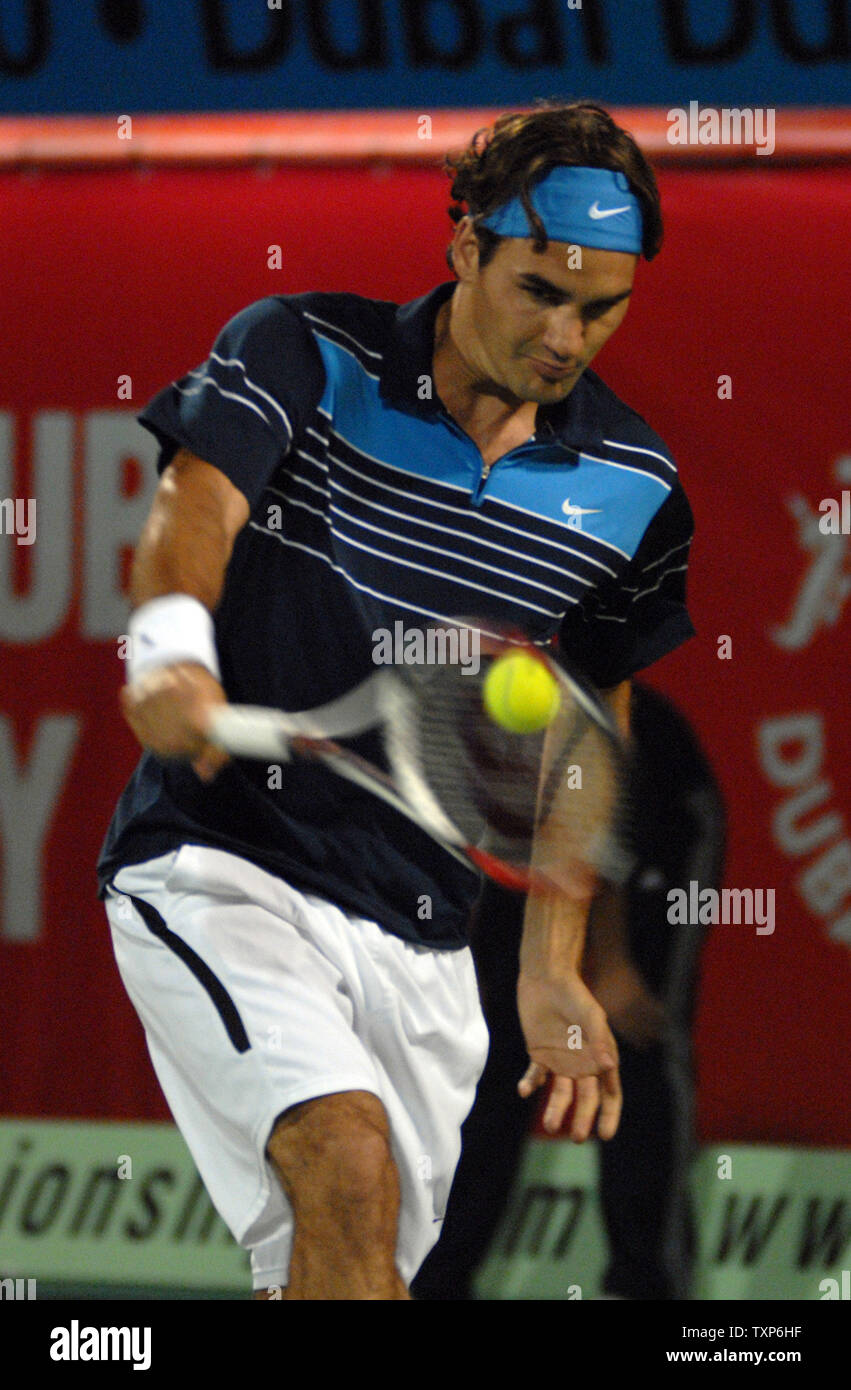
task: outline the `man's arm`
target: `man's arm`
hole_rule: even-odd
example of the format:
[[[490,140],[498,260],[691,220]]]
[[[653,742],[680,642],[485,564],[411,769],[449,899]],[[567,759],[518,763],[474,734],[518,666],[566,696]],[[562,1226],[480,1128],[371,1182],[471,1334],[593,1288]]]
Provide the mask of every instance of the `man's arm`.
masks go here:
[[[568,898],[562,893],[529,895],[521,944],[518,1005],[531,1063],[519,1086],[522,1095],[529,1095],[552,1074],[555,1079],[544,1117],[544,1127],[552,1133],[559,1131],[569,1107],[576,1102],[570,1134],[577,1143],[589,1137],[599,1109],[599,1136],[610,1139],[617,1130],[621,1105],[617,1047],[603,1011],[580,977],[591,898]],[[629,734],[630,681],[603,693],[625,738]]]
[[[234,541],[250,516],[249,502],[221,471],[182,449],[165,469],[135,554],[131,578],[131,600],[135,610],[151,600],[173,594],[189,595],[212,613],[219,602]],[[192,758],[196,773],[205,780],[210,780],[227,760],[226,755],[208,743],[205,736],[212,707],[227,700],[220,683],[206,667],[196,662],[182,661],[153,670],[121,691],[122,710],[141,745],[163,757]]]
[[[131,576],[131,601],[134,608],[153,598],[170,593],[185,593],[200,600],[212,613],[218,603],[234,541],[248,519],[250,508],[244,494],[218,469],[181,448],[163,473],[151,510],[136,549]]]

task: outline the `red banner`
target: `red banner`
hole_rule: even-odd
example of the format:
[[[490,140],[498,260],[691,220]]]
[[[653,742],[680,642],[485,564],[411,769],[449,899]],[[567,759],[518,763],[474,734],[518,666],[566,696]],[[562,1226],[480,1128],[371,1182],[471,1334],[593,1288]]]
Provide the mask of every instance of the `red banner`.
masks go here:
[[[266,294],[333,288],[398,301],[414,298],[448,275],[442,255],[450,234],[446,180],[435,169],[416,168],[65,172],[0,176],[4,252],[0,272],[5,331],[0,339],[0,838],[0,966],[5,1017],[0,1034],[0,1106],[13,1114],[158,1118],[166,1113],[145,1053],[141,1031],[118,978],[94,881],[94,864],[109,815],[137,753],[116,709],[122,670],[115,639],[126,630],[125,570],[154,486],[154,448],[133,415],[162,384],[203,360],[218,328],[242,306]],[[659,260],[640,267],[630,315],[597,364],[607,381],[648,419],[674,450],[698,522],[689,597],[699,636],[650,673],[691,717],[717,769],[730,812],[729,887],[774,892],[774,931],[744,923],[715,926],[705,955],[698,1032],[700,1117],[704,1139],[849,1143],[851,883],[848,663],[851,590],[851,442],[845,432],[849,339],[837,329],[851,225],[851,189],[844,171],[665,171],[660,179],[668,232]]]

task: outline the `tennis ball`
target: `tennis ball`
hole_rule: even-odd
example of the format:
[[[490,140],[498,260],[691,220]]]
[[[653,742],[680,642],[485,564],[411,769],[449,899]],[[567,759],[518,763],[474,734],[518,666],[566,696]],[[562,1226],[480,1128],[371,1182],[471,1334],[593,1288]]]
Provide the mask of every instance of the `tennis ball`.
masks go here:
[[[501,656],[495,660],[486,674],[483,685],[483,702],[488,715],[496,723],[512,733],[528,733],[537,732],[547,727],[555,717],[560,701],[558,685],[543,662],[525,652],[515,652]]]

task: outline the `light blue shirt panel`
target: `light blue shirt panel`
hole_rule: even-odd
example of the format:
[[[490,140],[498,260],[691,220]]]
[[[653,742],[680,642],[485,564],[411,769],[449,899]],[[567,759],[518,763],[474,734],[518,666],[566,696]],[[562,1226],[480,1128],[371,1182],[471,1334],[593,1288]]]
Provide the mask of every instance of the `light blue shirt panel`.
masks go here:
[[[576,530],[614,546],[632,558],[650,522],[670,492],[670,486],[650,474],[580,453],[576,467],[562,467],[525,460],[522,469],[514,466],[510,455],[495,465],[486,482],[485,496],[515,505],[564,527],[568,533]]]
[[[380,397],[378,380],[366,373],[356,358],[336,344],[316,335],[326,371],[326,384],[319,407],[333,417],[337,429],[353,447],[390,465],[415,475],[463,488],[468,494],[478,484],[482,460],[474,443],[453,432],[448,426],[433,423],[395,409]]]

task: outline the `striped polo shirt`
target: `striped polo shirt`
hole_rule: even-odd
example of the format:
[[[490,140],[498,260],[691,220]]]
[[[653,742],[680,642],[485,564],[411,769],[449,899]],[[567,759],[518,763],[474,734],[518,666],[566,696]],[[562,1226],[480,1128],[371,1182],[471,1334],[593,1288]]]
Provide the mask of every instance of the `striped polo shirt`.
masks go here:
[[[161,471],[181,446],[220,469],[247,498],[252,514],[235,543],[214,625],[224,687],[230,701],[296,710],[320,705],[345,693],[374,671],[375,635],[473,615],[521,628],[536,642],[554,641],[599,687],[613,686],[670,651],[694,633],[685,604],[685,575],[693,520],[671,456],[655,433],[589,369],[563,402],[538,408],[535,435],[486,469],[478,448],[436,397],[431,380],[435,315],[456,285],[451,281],[404,307],[347,294],[275,295],[252,304],[225,325],[205,362],[158,394],[138,418],[159,439]],[[321,767],[294,761],[271,778],[265,765],[235,759],[212,784],[202,784],[189,766],[144,753],[116,809],[99,862],[101,887],[118,868],[193,842],[242,855],[305,891],[316,893],[408,940],[445,950],[461,947],[476,877],[394,811]]]

